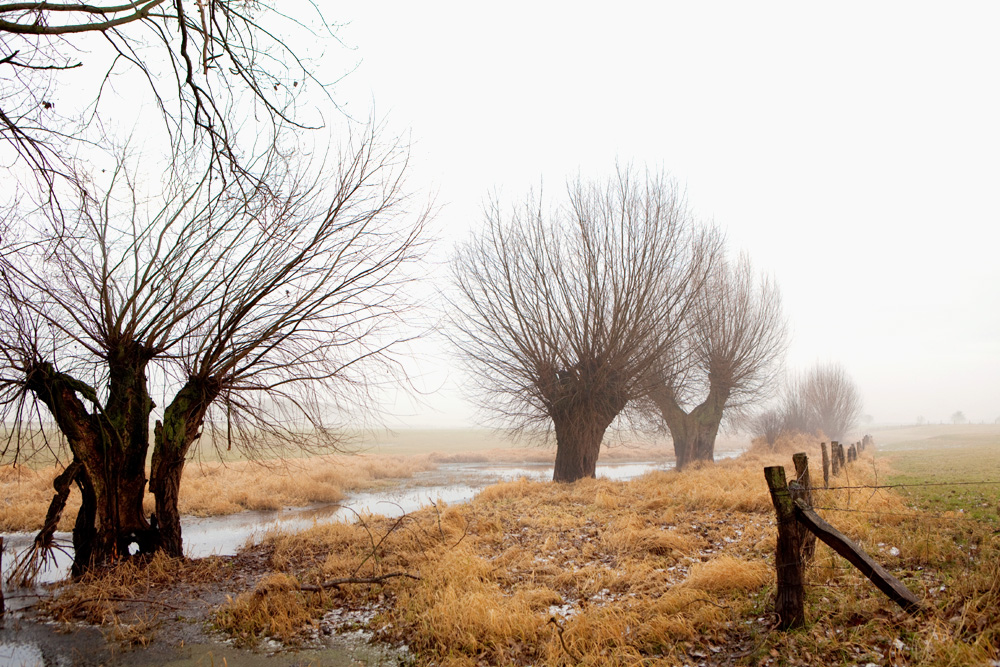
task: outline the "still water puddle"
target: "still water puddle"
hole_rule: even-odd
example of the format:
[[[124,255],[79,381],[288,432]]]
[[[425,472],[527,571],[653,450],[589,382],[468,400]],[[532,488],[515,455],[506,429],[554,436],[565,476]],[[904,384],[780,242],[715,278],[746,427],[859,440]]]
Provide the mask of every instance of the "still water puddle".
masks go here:
[[[353,520],[360,515],[373,514],[397,517],[440,501],[450,505],[468,502],[483,488],[492,484],[524,478],[535,481],[551,480],[552,464],[499,464],[467,463],[443,465],[434,470],[419,473],[390,488],[356,494],[339,503],[270,511],[246,511],[238,514],[209,517],[182,517],[182,531],[186,554],[193,558],[215,555],[233,555],[245,545],[259,541],[263,535],[272,530],[301,531],[320,523]],[[665,470],[673,467],[673,463],[612,463],[597,466],[597,477],[619,481],[629,480],[654,470]],[[56,532],[55,539],[66,551],[56,551],[56,562],[50,564],[38,577],[38,584],[53,583],[66,577],[72,560],[71,533]],[[35,533],[18,533],[4,535],[5,556],[3,560],[4,577],[13,560],[13,555],[26,549],[32,542]],[[9,606],[16,607],[16,598],[11,598]]]

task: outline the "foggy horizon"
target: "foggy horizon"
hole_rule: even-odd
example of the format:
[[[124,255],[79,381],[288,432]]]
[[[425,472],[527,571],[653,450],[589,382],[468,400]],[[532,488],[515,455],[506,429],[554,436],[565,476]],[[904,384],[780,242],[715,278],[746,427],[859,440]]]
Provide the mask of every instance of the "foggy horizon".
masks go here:
[[[732,252],[747,250],[757,269],[772,274],[779,283],[792,334],[786,367],[799,372],[818,362],[840,362],[856,381],[875,424],[947,421],[959,410],[972,422],[993,422],[1000,413],[1000,211],[993,189],[1000,180],[1000,92],[995,85],[1000,47],[990,32],[1000,18],[1000,8],[982,2],[943,9],[898,3],[839,5],[833,10],[790,3],[699,5],[626,5],[611,12],[589,4],[506,5],[502,11],[451,3],[419,8],[405,3],[348,7],[340,34],[358,67],[337,86],[348,114],[385,114],[390,127],[413,137],[411,188],[438,193],[436,261],[445,263],[454,244],[482,222],[481,203],[494,192],[507,204],[542,186],[557,199],[570,177],[602,178],[613,172],[616,161],[663,168],[679,182],[695,215],[724,229]],[[393,424],[476,426],[460,376],[442,343],[417,345],[431,360],[420,365],[427,406],[397,407]]]

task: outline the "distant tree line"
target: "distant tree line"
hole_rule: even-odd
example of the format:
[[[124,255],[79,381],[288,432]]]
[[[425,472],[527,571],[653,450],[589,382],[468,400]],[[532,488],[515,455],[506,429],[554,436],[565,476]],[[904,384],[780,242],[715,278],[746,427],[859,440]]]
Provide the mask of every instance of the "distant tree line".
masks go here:
[[[780,436],[794,434],[814,434],[834,440],[842,440],[858,425],[863,411],[863,403],[859,389],[841,364],[828,363],[816,365],[804,373],[787,377],[776,406],[760,412],[747,420],[748,430],[755,439],[759,438],[768,445],[774,445]]]

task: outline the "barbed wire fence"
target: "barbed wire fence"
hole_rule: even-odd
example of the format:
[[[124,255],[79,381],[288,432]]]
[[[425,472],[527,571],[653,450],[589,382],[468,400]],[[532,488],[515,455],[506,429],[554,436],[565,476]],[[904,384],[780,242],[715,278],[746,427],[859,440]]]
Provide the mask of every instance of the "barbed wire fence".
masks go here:
[[[811,484],[807,454],[794,454],[795,477],[786,485],[784,466],[764,468],[778,519],[778,541],[775,563],[778,579],[775,607],[779,628],[791,628],[804,624],[804,593],[809,570],[808,587],[857,588],[870,585],[851,572],[860,572],[905,610],[914,613],[922,608],[922,603],[907,587],[867,554],[866,550],[878,550],[879,557],[889,556],[897,564],[912,556],[885,542],[875,542],[871,533],[886,524],[894,526],[910,521],[920,524],[910,533],[924,531],[929,559],[930,541],[946,532],[960,551],[963,547],[956,538],[963,533],[973,533],[982,526],[982,520],[963,508],[945,511],[907,510],[899,497],[884,492],[932,487],[1000,486],[996,474],[978,480],[909,482],[881,482],[875,460],[872,456],[870,473],[853,475],[862,453],[874,445],[874,439],[866,435],[862,441],[853,444],[845,450],[840,443],[832,442],[829,452],[822,442],[823,484]],[[856,543],[821,518],[815,511],[827,512],[833,521],[863,517],[868,532]],[[814,557],[816,537],[830,545],[832,552],[820,561]],[[976,544],[969,544],[963,553],[970,568],[975,558]]]

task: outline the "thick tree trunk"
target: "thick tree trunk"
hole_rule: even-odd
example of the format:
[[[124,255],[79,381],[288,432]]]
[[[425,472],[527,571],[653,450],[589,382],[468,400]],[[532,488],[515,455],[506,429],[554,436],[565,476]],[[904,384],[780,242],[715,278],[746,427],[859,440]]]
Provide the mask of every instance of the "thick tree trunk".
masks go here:
[[[154,431],[155,442],[150,481],[150,489],[155,499],[155,519],[160,535],[162,549],[169,555],[177,557],[183,556],[183,545],[178,504],[180,484],[185,458],[177,448],[160,445],[164,442],[163,423],[157,422]]]
[[[674,444],[677,470],[681,470],[695,462],[714,462],[714,447],[728,395],[726,391],[712,388],[704,402],[687,413],[682,409],[671,394],[665,392],[654,399],[669,430]]]
[[[146,485],[145,467],[148,444],[148,419],[153,404],[147,392],[145,371],[146,363],[143,350],[137,346],[122,346],[119,356],[109,359],[108,397],[105,405],[101,407],[94,389],[55,369],[51,364],[39,363],[29,374],[27,386],[48,408],[68,442],[74,457],[82,467],[74,477],[84,499],[74,527],[74,574],[80,574],[94,565],[127,556],[131,551],[150,552],[156,549],[158,540],[143,512],[142,503]],[[88,401],[97,408],[91,413],[83,401]]]
[[[548,413],[553,422],[557,446],[553,480],[559,482],[571,482],[587,477],[593,478],[596,474],[596,466],[605,431],[626,405],[628,393],[618,378],[618,373],[599,359],[588,359],[577,363],[566,370],[558,371],[551,367],[544,369],[539,375],[538,385],[544,388]]]
[[[610,412],[606,407],[603,411],[597,406],[582,404],[561,412],[553,417],[557,446],[553,480],[559,482],[571,482],[587,477],[594,478],[596,473],[596,466],[605,432],[619,411]]]
[[[154,494],[156,507],[155,516],[160,539],[160,546],[167,554],[177,557],[183,556],[183,549],[178,502],[180,483],[187,454],[191,446],[199,436],[208,407],[219,394],[219,382],[197,378],[191,378],[165,409],[163,422],[157,422],[154,431],[154,444],[150,480],[150,491]]]
[[[158,539],[143,510],[146,481],[146,462],[149,444],[149,418],[153,405],[147,389],[146,367],[147,361],[143,349],[137,345],[121,345],[109,358],[108,396],[105,407],[91,418],[100,437],[77,446],[74,452],[83,464],[92,489],[95,506],[93,542],[89,545],[92,563],[108,562],[135,553],[152,553],[158,547]],[[82,550],[85,545],[75,543],[74,548]]]

